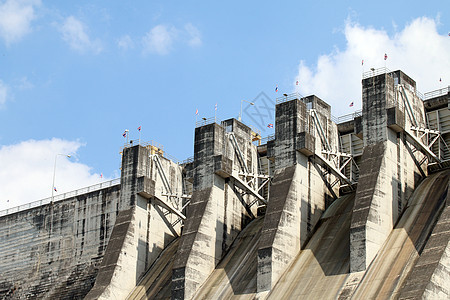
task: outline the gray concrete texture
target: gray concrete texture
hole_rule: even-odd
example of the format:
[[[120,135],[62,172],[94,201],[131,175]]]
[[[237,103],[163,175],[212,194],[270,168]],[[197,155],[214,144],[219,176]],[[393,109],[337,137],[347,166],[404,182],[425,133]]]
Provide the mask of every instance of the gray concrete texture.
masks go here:
[[[445,171],[428,176],[428,169],[437,172],[450,164],[429,164],[430,160],[407,138],[415,134],[412,126],[443,130],[442,138],[433,146],[441,157],[450,157],[450,152],[441,145],[450,144],[450,118],[447,94],[423,101],[417,95],[415,82],[400,70],[363,79],[363,114],[339,126],[331,120],[331,107],[315,95],[276,104],[275,138],[259,148],[252,143],[251,128],[234,119],[195,128],[194,160],[186,164],[178,164],[164,157],[163,151],[152,146],[126,147],[123,152],[120,185],[9,215],[0,218],[0,298],[87,299],[282,299],[308,298],[332,299],[449,298],[449,213],[447,196],[449,171]],[[357,183],[351,185],[335,176],[331,166],[337,161],[343,163],[350,153],[353,161],[341,168],[341,172]],[[271,176],[270,184],[255,192],[267,175]]]

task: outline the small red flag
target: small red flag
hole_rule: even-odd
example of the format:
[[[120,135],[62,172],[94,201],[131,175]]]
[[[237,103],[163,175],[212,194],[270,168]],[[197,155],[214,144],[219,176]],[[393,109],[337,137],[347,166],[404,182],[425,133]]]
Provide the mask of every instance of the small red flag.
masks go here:
[[[388,57],[386,53],[385,52],[384,59],[385,60],[387,60]]]

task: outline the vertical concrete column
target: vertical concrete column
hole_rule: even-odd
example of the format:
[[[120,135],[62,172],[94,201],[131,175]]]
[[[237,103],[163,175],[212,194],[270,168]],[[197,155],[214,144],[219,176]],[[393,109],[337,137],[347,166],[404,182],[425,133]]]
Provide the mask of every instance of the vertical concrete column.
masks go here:
[[[162,251],[177,235],[171,227],[170,229],[161,210],[150,202],[154,200],[155,192],[155,186],[162,186],[161,177],[151,176],[156,173],[155,166],[151,161],[149,157],[150,152],[148,148],[139,145],[129,148],[124,148],[122,162],[121,189],[117,221],[113,230],[94,286],[85,299],[125,299],[147,269],[155,260]],[[179,180],[169,175],[169,184],[181,180],[181,168],[178,173]],[[164,163],[167,174],[170,169],[171,163]],[[140,195],[145,194],[151,198],[144,197]]]
[[[256,205],[249,208],[249,203],[253,202],[254,197],[242,196],[240,190],[235,184],[234,178],[242,170],[244,162],[250,172],[257,170],[256,147],[251,141],[250,129],[239,121],[232,119],[224,122],[220,125],[213,123],[195,129],[193,194],[187,212],[186,219],[172,275],[172,299],[191,299],[199,287],[208,277],[230,246],[235,237],[256,213]],[[230,134],[234,134],[240,151],[237,150]]]
[[[325,127],[323,132],[327,132],[329,106],[317,97],[313,96],[301,100],[297,99],[276,105],[275,141],[273,146],[275,155],[275,169],[270,190],[269,201],[264,222],[258,251],[257,290],[259,298],[264,298],[306,241],[325,208],[325,200],[329,195],[321,175],[314,164],[313,154],[321,149],[316,147],[316,143],[320,141],[320,137],[314,135],[309,118],[308,110],[317,107],[319,115]],[[330,142],[336,145],[336,140]]]
[[[391,231],[405,204],[405,200],[418,183],[418,169],[414,162],[415,158],[412,151],[406,142],[403,130],[409,130],[412,121],[406,119],[405,104],[402,99],[396,92],[399,84],[407,84],[408,96],[416,118],[423,127],[423,105],[415,94],[415,82],[400,71],[370,77],[363,80],[363,114],[362,118],[364,147],[361,161],[359,178],[352,218],[350,236],[350,272],[364,271],[373,259]]]

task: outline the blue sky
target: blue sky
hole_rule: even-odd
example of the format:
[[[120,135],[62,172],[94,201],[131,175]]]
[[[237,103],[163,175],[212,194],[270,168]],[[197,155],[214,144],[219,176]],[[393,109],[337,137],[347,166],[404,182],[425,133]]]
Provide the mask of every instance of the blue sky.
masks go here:
[[[60,193],[120,176],[120,149],[124,142],[122,135],[125,129],[130,129],[130,139],[139,139],[138,127],[142,125],[141,140],[157,140],[169,154],[181,160],[193,155],[193,135],[197,108],[199,112],[198,119],[215,116],[215,103],[220,120],[238,116],[241,100],[252,101],[262,92],[273,101],[283,93],[299,92],[303,95],[315,94],[332,105],[332,113],[337,116],[360,109],[360,82],[363,69],[384,67],[383,55],[388,52],[387,67],[392,70],[400,68],[416,80],[421,91],[425,92],[448,85],[450,81],[449,1],[380,1],[287,1],[283,2],[255,1],[202,2],[198,1],[72,1],[2,0],[0,6],[0,135],[0,203],[6,208],[50,196],[55,155],[62,152],[71,154],[73,158],[58,157],[57,183]],[[248,116],[255,112],[244,101],[243,121],[260,128],[263,136],[274,133],[265,124],[274,123],[273,113],[257,124]]]

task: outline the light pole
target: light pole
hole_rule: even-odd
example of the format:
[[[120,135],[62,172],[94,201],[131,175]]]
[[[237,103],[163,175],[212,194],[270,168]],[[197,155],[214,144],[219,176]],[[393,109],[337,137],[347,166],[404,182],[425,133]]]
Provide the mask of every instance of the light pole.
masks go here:
[[[239,117],[239,121],[241,121],[242,115],[242,103],[245,102],[249,103],[251,105],[255,105],[253,104],[255,103],[251,102],[245,100],[241,100],[241,104]]]
[[[53,176],[52,191],[51,202],[53,203],[54,198],[55,182],[56,167],[57,157],[60,156],[65,156],[69,158],[71,157],[71,155],[63,154],[57,154],[56,156],[55,154],[54,171]]]

